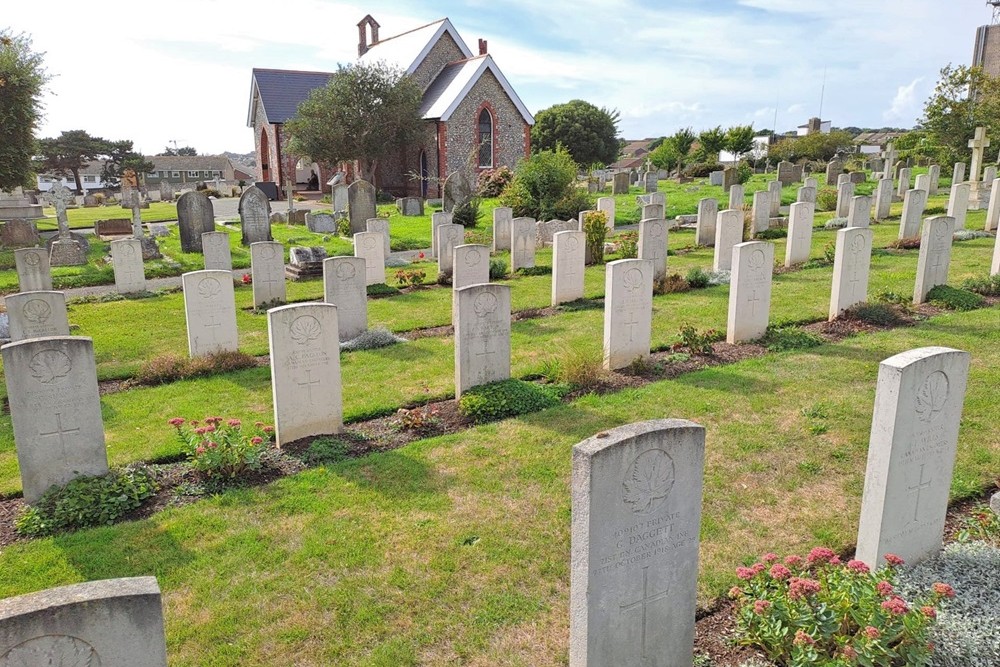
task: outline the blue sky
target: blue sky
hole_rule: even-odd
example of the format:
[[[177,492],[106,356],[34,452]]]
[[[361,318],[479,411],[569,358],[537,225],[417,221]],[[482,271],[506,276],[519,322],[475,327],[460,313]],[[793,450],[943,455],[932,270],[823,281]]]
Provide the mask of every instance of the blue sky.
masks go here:
[[[992,18],[984,0],[520,0],[445,2],[342,2],[334,0],[292,0],[277,3],[260,0],[167,0],[145,3],[96,0],[85,6],[65,0],[37,4],[17,2],[5,7],[3,24],[31,36],[52,75],[41,136],[52,136],[73,128],[111,139],[132,139],[143,152],[156,153],[173,140],[206,153],[253,150],[253,137],[246,123],[251,68],[262,67],[329,71],[356,58],[358,21],[368,12],[378,20],[383,38],[447,15],[474,52],[478,38],[488,39],[490,52],[531,112],[578,97],[620,111],[622,134],[629,138],[666,135],[685,125],[695,129],[751,123],[757,128],[772,128],[777,108],[777,130],[789,130],[818,114],[825,70],[826,82],[822,116],[838,126],[913,126],[944,64],[970,64],[976,27]]]

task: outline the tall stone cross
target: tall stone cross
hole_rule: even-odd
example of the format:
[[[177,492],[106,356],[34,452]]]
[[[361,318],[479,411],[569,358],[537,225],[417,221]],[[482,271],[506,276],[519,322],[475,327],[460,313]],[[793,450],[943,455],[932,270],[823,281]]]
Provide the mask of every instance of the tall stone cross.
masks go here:
[[[892,178],[892,170],[896,155],[893,142],[888,142],[886,149],[882,152],[882,156],[885,161],[883,167],[883,178]]]
[[[132,214],[133,237],[137,239],[142,239],[144,234],[143,231],[141,216],[141,196],[140,192],[137,188],[133,188],[130,192],[131,199],[129,203],[131,208]]]
[[[970,168],[970,181],[975,183],[980,180],[983,164],[985,151],[990,145],[990,141],[986,136],[985,127],[977,127],[973,139],[969,141],[968,145],[972,150],[972,156]]]
[[[74,200],[73,194],[66,186],[59,184],[44,194],[43,199],[48,203],[55,207],[57,216],[57,221],[59,232],[59,236],[64,237],[70,233],[67,214],[67,205]]]

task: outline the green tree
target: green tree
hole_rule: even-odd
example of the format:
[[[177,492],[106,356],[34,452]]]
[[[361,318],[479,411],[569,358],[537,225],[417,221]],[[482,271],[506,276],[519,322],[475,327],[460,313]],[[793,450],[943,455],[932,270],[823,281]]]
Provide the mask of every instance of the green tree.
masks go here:
[[[10,190],[19,186],[32,187],[32,159],[36,148],[34,136],[42,112],[41,97],[43,87],[49,78],[43,66],[43,54],[32,51],[30,38],[23,34],[14,34],[5,28],[0,30],[0,190]]]
[[[168,146],[164,148],[163,152],[156,155],[159,156],[197,156],[198,154],[196,149],[190,146],[186,146],[178,148],[172,148]]]
[[[648,157],[652,164],[659,169],[670,171],[679,166],[681,161],[681,155],[675,143],[672,138],[668,138],[663,142],[654,150],[649,153]]]
[[[726,134],[719,125],[715,127],[701,132],[698,136],[698,141],[700,145],[698,151],[698,156],[701,161],[712,162],[718,162],[720,151],[724,150],[726,145]]]
[[[933,93],[925,104],[920,126],[927,131],[932,142],[942,148],[939,157],[946,163],[966,159],[969,155],[968,143],[974,136],[975,128],[981,126],[986,128],[988,136],[1000,135],[1000,79],[990,76],[982,68],[961,66],[955,68],[949,65],[940,70],[940,78]]]
[[[419,86],[400,69],[379,62],[371,64],[360,63],[339,67],[326,86],[316,89],[299,106],[296,116],[285,124],[285,129],[290,133],[292,149],[295,153],[329,165],[357,161],[359,176],[372,183],[380,161],[391,156],[403,146],[414,142],[427,130],[419,112],[423,97]]]
[[[683,159],[689,155],[694,144],[697,140],[697,135],[695,135],[690,127],[686,127],[681,129],[674,133],[670,138],[676,149],[681,159],[681,166],[683,166]]]
[[[134,151],[132,141],[128,140],[105,141],[102,151],[102,155],[105,160],[102,170],[102,177],[110,186],[117,186],[120,182],[122,176],[127,170],[131,170],[140,178],[154,169],[154,164],[146,159],[139,153]]]
[[[733,154],[737,160],[753,150],[755,133],[752,125],[737,125],[731,127],[726,131],[724,149]]]
[[[563,104],[558,104],[538,112],[531,133],[532,147],[535,152],[556,150],[559,145],[565,147],[574,161],[582,165],[601,164],[606,165],[616,161],[619,153],[618,133],[619,111],[597,107],[583,100],[573,100]]]
[[[581,210],[589,208],[590,202],[586,192],[575,188],[578,166],[565,148],[561,146],[554,151],[541,151],[520,162],[515,170],[514,178],[501,195],[500,205],[512,208],[514,215],[519,217],[528,216],[539,220],[575,218]]]
[[[842,131],[835,131],[827,134],[817,132],[806,136],[798,137],[788,137],[781,140],[769,148],[769,159],[776,161],[786,160],[792,162],[807,160],[828,161],[839,152],[851,152],[854,148],[853,137],[850,133]]]
[[[59,176],[73,176],[77,193],[83,193],[80,171],[106,152],[108,142],[98,137],[93,137],[83,130],[64,131],[57,137],[39,139],[38,144],[38,151],[41,157],[37,164],[38,171]]]

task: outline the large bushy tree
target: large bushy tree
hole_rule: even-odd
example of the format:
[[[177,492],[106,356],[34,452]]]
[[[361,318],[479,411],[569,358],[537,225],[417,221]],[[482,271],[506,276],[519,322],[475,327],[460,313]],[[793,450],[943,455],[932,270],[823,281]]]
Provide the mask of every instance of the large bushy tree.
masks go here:
[[[753,151],[755,132],[752,125],[738,125],[730,127],[726,132],[724,147],[728,152],[732,153],[737,160],[749,153]]]
[[[699,145],[698,152],[699,159],[705,162],[713,163],[718,162],[720,151],[724,150],[726,146],[726,132],[719,126],[714,127],[699,133],[698,138]]]
[[[854,149],[853,136],[850,132],[834,131],[827,134],[819,132],[800,137],[788,137],[781,140],[769,148],[768,155],[769,159],[773,161],[787,160],[793,162],[804,159],[808,160],[827,161],[834,157],[838,152],[848,152]]]
[[[32,51],[30,38],[23,34],[14,34],[5,28],[0,30],[0,190],[10,190],[19,186],[31,186],[32,158],[35,151],[34,134],[42,113],[41,97],[44,85],[49,78],[43,66],[43,54]]]
[[[940,78],[933,93],[926,102],[920,124],[928,133],[931,143],[939,147],[939,157],[945,164],[966,159],[970,152],[968,141],[973,138],[976,127],[983,126],[994,139],[1000,137],[1000,78],[992,77],[979,67],[953,66],[949,65],[940,71]]]
[[[84,130],[62,131],[59,137],[41,138],[38,142],[38,151],[41,156],[36,168],[41,172],[62,177],[73,176],[77,193],[83,193],[80,171],[107,151],[108,142],[101,138],[92,136]]]
[[[501,195],[500,204],[511,208],[516,217],[532,217],[539,220],[560,219],[575,219],[580,211],[588,209],[591,205],[587,192],[576,187],[576,175],[579,167],[565,148],[561,146],[554,151],[540,151],[521,161],[516,167],[513,179]]]
[[[133,149],[133,142],[129,140],[120,140],[118,141],[105,141],[102,151],[102,157],[105,161],[102,170],[102,177],[109,185],[117,186],[126,170],[131,170],[139,177],[152,171],[155,165]]]
[[[620,115],[618,111],[601,108],[582,100],[573,100],[563,104],[558,104],[538,112],[531,133],[533,152],[554,151],[562,145],[577,164],[586,167],[596,164],[606,165],[617,161],[619,152],[618,125]]]
[[[372,182],[379,163],[392,155],[402,146],[418,139],[425,128],[419,112],[422,96],[419,86],[400,69],[379,62],[371,64],[359,63],[339,67],[326,86],[316,89],[300,105],[295,117],[286,123],[285,128],[291,138],[291,148],[297,155],[306,156],[317,162],[333,165],[343,162],[357,161],[359,176]]]

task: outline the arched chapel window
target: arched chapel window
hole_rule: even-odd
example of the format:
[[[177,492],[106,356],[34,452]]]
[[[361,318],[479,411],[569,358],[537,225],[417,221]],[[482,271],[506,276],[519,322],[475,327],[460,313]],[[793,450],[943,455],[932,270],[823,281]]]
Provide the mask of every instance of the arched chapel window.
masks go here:
[[[479,167],[490,168],[493,166],[493,119],[488,109],[484,108],[479,115],[478,126],[479,158]]]

